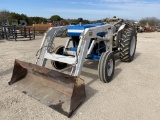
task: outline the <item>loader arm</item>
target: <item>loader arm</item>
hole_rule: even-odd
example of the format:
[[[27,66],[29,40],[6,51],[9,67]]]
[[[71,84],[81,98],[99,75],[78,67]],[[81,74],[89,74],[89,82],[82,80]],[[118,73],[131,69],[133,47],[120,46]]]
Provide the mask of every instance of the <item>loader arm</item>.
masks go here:
[[[42,53],[41,54],[43,47],[45,52],[47,50],[52,46],[52,44],[54,40],[54,39],[59,32],[63,32],[63,31],[67,30],[67,26],[62,26],[60,27],[52,27],[47,30],[44,34],[44,36],[42,40],[42,42],[38,51],[37,54],[36,65],[38,63],[38,59],[39,60]],[[43,60],[41,62],[41,66],[44,66],[45,65],[45,61],[44,56],[42,56]]]
[[[109,51],[112,51],[112,44],[110,44],[113,33],[112,32],[111,25],[107,24],[106,25],[95,27],[85,29],[80,36],[80,40],[78,45],[77,50],[75,54],[76,54],[75,56],[71,56],[59,55],[55,53],[50,53],[48,50],[51,45],[53,42],[56,35],[59,31],[63,31],[66,30],[67,27],[63,27],[51,28],[46,32],[44,37],[42,41],[42,43],[40,49],[41,51],[44,47],[44,52],[43,52],[41,60],[41,64],[40,65],[44,67],[46,63],[47,60],[51,60],[65,63],[69,64],[73,66],[72,68],[71,75],[76,76],[80,76],[83,65],[85,61],[86,56],[93,50],[89,48],[90,40],[93,38],[98,41],[104,41],[106,45],[106,49]],[[96,34],[100,32],[107,32],[107,34],[105,37],[101,37]],[[39,53],[37,59],[38,62],[39,57],[41,54]]]

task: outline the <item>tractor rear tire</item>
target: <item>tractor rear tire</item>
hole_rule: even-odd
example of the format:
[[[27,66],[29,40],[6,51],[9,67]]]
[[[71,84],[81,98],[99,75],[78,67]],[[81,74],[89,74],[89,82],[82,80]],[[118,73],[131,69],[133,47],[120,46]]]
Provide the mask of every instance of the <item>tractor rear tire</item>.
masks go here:
[[[54,68],[59,70],[63,69],[67,67],[67,64],[65,63],[59,62],[57,61],[53,61],[52,59],[51,63]],[[64,46],[59,46],[55,49],[54,53],[61,55],[63,55]]]
[[[103,52],[99,61],[98,69],[99,73],[99,78],[102,82],[107,83],[111,81],[113,77],[114,73],[115,65],[115,61],[113,53],[109,52],[105,52],[104,54]]]
[[[120,42],[120,57],[121,61],[126,62],[131,62],[133,60],[135,53],[137,41],[137,35],[136,30],[132,28],[129,28],[125,30],[123,34],[122,38]]]

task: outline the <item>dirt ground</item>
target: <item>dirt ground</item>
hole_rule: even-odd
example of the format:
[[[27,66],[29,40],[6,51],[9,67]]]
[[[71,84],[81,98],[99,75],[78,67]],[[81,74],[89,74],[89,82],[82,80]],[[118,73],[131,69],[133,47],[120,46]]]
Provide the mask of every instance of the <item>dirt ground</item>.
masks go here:
[[[86,94],[87,96],[85,101],[74,113],[70,119],[77,120],[160,120],[160,33],[155,32],[153,33],[142,33],[138,34],[137,48],[134,61],[130,63],[122,63],[118,58],[116,61],[116,66],[114,78],[110,83],[106,84],[103,83],[99,80],[98,75],[97,66],[98,68],[98,62],[90,61],[84,65],[81,77],[85,80],[86,88]],[[20,40],[16,42],[14,41],[0,40],[0,120],[65,120],[69,118],[57,112],[35,100],[21,93],[8,85],[11,77],[13,68],[14,60],[17,59],[33,63],[35,63],[35,58],[36,53],[39,48],[42,38],[41,36],[37,36],[36,40],[28,41],[24,41]],[[66,40],[63,38],[59,38],[56,40],[56,44],[63,44]],[[52,68],[48,60],[47,67]]]

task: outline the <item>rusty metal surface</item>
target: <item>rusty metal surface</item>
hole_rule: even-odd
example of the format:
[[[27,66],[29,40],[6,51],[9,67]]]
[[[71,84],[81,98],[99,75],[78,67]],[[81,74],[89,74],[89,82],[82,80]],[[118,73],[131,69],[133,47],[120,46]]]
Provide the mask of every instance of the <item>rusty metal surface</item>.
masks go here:
[[[15,61],[12,77],[10,83],[8,84],[14,87],[18,90],[27,95],[37,100],[53,109],[69,117],[73,112],[84,100],[86,96],[85,93],[85,87],[84,80],[81,79],[76,77],[73,77],[69,75],[52,70],[33,64],[16,60]]]

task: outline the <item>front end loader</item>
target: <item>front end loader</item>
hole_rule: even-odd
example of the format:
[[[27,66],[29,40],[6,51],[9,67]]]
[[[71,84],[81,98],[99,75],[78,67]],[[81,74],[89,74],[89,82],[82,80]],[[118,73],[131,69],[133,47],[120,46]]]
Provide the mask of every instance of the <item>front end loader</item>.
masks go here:
[[[54,27],[50,28],[45,34],[41,44],[40,48],[37,53],[37,57],[36,64],[34,64],[18,60],[15,60],[15,62],[12,77],[9,83],[12,86],[23,93],[34,98],[42,103],[59,112],[69,117],[84,100],[86,96],[85,91],[85,85],[84,80],[80,78],[81,73],[84,62],[88,60],[99,60],[98,71],[99,75],[99,79],[105,83],[110,82],[113,78],[115,66],[115,62],[114,55],[115,51],[119,50],[121,60],[127,62],[132,61],[134,56],[136,45],[136,35],[132,29],[133,28],[126,28],[126,25],[120,20],[113,25],[100,23],[94,24],[88,24],[84,25],[81,23],[77,25]],[[69,38],[67,41],[65,46],[59,46],[56,48],[53,47],[54,39],[58,34],[62,33],[67,30]],[[58,71],[65,68],[70,65],[72,67],[71,71],[69,75]],[[48,60],[50,60],[52,65],[56,70],[45,68],[46,62]],[[124,43],[126,37],[126,33],[130,35],[129,41],[127,41],[127,49],[121,48],[126,46],[120,43]],[[117,24],[121,24],[117,31],[115,28]],[[125,28],[127,31],[129,32],[125,32]]]

